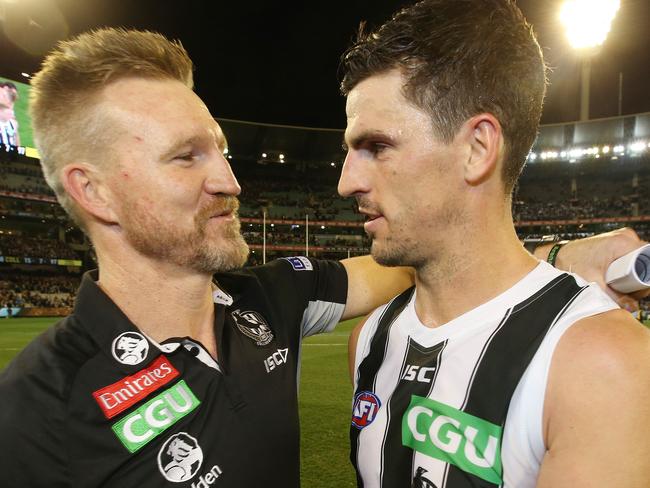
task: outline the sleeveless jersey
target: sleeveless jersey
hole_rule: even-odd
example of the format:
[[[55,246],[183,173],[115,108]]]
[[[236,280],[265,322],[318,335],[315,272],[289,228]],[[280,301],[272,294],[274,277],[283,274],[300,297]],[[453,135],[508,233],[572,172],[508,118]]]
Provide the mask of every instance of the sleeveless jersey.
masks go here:
[[[374,312],[362,328],[356,349],[355,388],[351,430],[351,459],[357,471],[358,486],[366,488],[400,488],[404,487],[449,488],[483,487],[534,488],[545,450],[542,427],[542,416],[547,377],[553,352],[563,333],[577,320],[618,307],[596,284],[588,284],[576,276],[560,272],[542,261],[533,271],[504,293],[444,325],[431,329],[420,322],[415,311],[416,289],[412,288]]]

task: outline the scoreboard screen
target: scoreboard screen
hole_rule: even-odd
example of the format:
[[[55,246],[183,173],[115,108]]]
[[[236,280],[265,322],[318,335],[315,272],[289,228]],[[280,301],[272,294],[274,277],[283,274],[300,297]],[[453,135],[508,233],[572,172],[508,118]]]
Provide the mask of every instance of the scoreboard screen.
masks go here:
[[[28,105],[30,85],[2,77],[0,77],[0,144],[7,146],[16,146],[28,148],[33,150],[34,146],[31,123],[28,111]]]

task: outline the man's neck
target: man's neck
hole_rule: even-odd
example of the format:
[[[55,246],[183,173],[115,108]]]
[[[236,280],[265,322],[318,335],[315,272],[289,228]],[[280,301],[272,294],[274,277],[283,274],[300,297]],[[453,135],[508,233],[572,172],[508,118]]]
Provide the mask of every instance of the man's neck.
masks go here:
[[[455,241],[447,240],[449,245],[436,250],[436,259],[416,270],[416,278],[417,294],[415,306],[417,315],[422,323],[430,327],[440,326],[489,301],[510,288],[535,268],[538,262],[524,250],[511,224],[508,228],[502,226],[501,232],[483,227],[476,232],[468,233],[466,227],[458,232]]]
[[[143,332],[157,342],[161,342],[171,337],[183,337],[188,336],[202,343],[216,359],[216,343],[214,335],[214,306],[212,298],[211,275],[202,274],[165,263],[161,263],[141,256],[135,259],[124,259],[122,254],[119,261],[104,253],[99,254],[99,285],[133,323]]]

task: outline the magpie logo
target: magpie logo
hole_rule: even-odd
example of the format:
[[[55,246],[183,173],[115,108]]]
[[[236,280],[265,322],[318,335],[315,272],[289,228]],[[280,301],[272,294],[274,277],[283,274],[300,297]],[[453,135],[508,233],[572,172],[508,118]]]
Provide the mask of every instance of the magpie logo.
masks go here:
[[[265,319],[258,312],[252,311],[241,311],[238,309],[230,313],[232,318],[237,326],[238,330],[251,339],[259,346],[264,346],[270,343],[275,338]]]
[[[116,337],[112,344],[112,355],[120,363],[128,365],[136,365],[143,361],[147,356],[149,348],[149,344],[145,337],[139,333],[135,332],[125,332]]]
[[[159,452],[158,457],[158,463],[159,469],[163,476],[169,481],[174,483],[183,482],[192,479],[196,474],[200,468],[203,461],[203,452],[196,439],[185,432],[181,432],[172,436],[164,443]]]
[[[428,471],[422,467],[418,467],[412,484],[412,488],[437,488],[435,484],[422,475]]]

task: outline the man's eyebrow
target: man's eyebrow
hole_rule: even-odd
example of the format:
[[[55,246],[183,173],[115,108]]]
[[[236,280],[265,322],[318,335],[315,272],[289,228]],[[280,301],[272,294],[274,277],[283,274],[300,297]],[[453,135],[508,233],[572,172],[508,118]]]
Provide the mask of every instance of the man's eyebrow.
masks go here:
[[[369,140],[376,140],[380,142],[387,142],[391,143],[395,140],[392,135],[384,131],[378,130],[366,130],[355,135],[346,141],[347,137],[344,135],[342,147],[346,152],[351,147],[356,148],[361,146]]]
[[[199,137],[189,137],[189,138],[181,140],[173,144],[169,149],[165,151],[161,157],[162,160],[166,160],[171,159],[176,156],[181,150],[188,146],[192,146],[198,141]]]

